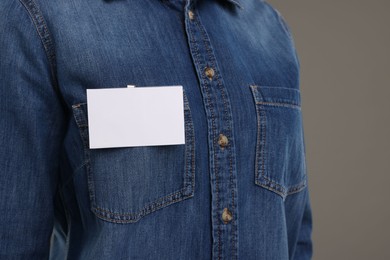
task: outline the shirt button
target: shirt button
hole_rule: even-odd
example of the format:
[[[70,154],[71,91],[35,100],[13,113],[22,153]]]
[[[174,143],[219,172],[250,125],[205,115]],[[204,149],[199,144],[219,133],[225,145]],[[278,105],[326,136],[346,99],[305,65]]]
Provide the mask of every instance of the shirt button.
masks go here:
[[[213,68],[208,67],[205,69],[205,73],[207,77],[211,80],[213,77],[215,73],[213,69]]]
[[[222,219],[224,223],[225,224],[229,223],[233,218],[232,213],[228,210],[230,209],[224,208],[222,215]]]
[[[194,15],[193,11],[189,10],[188,12],[188,16],[190,20],[193,20],[194,19]]]
[[[221,145],[219,146],[223,148],[227,146],[228,144],[228,139],[225,135],[221,134],[219,135],[218,144]]]

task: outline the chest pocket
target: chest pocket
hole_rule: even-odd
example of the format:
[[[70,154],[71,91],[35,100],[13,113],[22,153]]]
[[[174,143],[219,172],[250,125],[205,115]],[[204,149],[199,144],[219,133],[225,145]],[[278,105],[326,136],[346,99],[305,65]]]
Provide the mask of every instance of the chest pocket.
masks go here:
[[[256,151],[255,174],[255,183],[260,186],[274,192],[279,195],[284,199],[289,195],[303,190],[307,185],[304,138],[303,129],[301,107],[300,91],[296,89],[279,87],[273,87],[252,85],[250,86],[256,106],[257,118],[257,134]]]
[[[88,183],[89,196],[92,210],[96,216],[104,220],[117,223],[127,223],[136,222],[145,215],[172,204],[194,196],[195,174],[195,139],[193,123],[189,103],[184,92],[184,96],[185,136],[185,144],[179,145],[146,146],[138,147],[89,149],[87,103],[72,105],[74,117],[78,126],[84,146],[84,150]],[[158,131],[158,124],[155,129]]]

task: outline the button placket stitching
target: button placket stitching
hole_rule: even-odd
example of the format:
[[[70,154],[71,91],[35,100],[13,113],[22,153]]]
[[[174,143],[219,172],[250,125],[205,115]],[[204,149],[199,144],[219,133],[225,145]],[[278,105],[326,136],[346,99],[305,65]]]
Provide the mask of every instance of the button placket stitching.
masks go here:
[[[207,100],[206,109],[207,107],[211,117],[211,121],[213,136],[216,136],[215,117],[213,105],[210,98],[210,92],[209,92],[207,80],[205,78],[203,73],[201,73],[201,82],[203,82],[204,90],[206,95],[205,95]],[[190,33],[189,37],[192,44],[193,52],[194,59],[196,64],[201,64],[200,54],[199,51],[198,44],[194,36],[195,34],[194,30],[190,25],[189,28],[188,26]],[[216,195],[216,206],[218,209],[220,208],[219,203],[220,203],[219,198],[219,193],[218,176],[216,173],[215,179],[216,179],[215,183]],[[220,244],[221,238],[221,231],[219,227],[218,227],[217,231],[218,249],[218,254],[220,257],[221,253],[221,248]],[[216,164],[215,152],[214,155],[214,164],[217,169],[217,162]]]
[[[225,114],[223,120],[226,121],[227,131],[232,137],[233,135],[231,111],[228,97],[222,82],[219,71],[215,75],[215,80],[216,82],[222,97],[224,110]],[[230,186],[232,194],[232,202],[231,207],[233,212],[238,216],[238,212],[234,212],[236,208],[235,203],[236,178],[234,175],[234,165],[233,161],[235,161],[234,154],[234,145],[232,145],[229,154],[229,170]],[[208,37],[203,25],[202,26],[201,21],[199,18],[199,29],[203,35],[203,39],[212,67],[216,68],[217,72],[217,67],[211,44]],[[236,243],[237,231],[237,222],[231,223],[232,233],[232,255],[235,260],[237,251]],[[220,258],[220,254],[218,257]]]
[[[203,41],[203,43],[208,55],[207,59],[210,63],[212,68],[216,68],[212,76],[215,76],[215,81],[223,101],[224,114],[221,118],[222,121],[227,121],[227,133],[232,133],[232,121],[230,105],[228,100],[227,93],[226,93],[215,62],[215,58],[207,35],[199,18],[199,14],[195,14],[195,19],[186,23],[187,28],[189,32],[188,38],[189,37],[190,46],[195,61],[195,65],[201,65],[202,61],[199,53],[198,44],[194,36],[197,32],[192,28],[191,23],[195,23],[200,31]],[[209,117],[211,114],[211,125],[213,136],[217,136],[216,131],[214,110],[213,105],[210,101],[211,97],[208,87],[208,83],[211,82],[213,78],[206,79],[207,74],[204,69],[200,74],[201,81],[203,84],[203,89],[206,95],[205,99],[207,100],[206,108],[209,109]],[[232,203],[232,210],[235,214],[237,219],[237,215],[235,203],[236,177],[234,176],[235,168],[233,161],[235,161],[234,152],[234,145],[231,150],[228,155],[227,153],[229,163],[230,181],[229,183],[231,191]],[[237,222],[233,219],[231,236],[232,244],[232,254],[236,259],[237,255]],[[215,178],[216,206],[217,210],[220,209],[219,183],[218,170],[215,170]],[[222,254],[221,237],[222,230],[220,224],[217,224],[218,241],[218,259],[220,259]],[[217,153],[213,148],[212,150],[214,157],[214,169],[218,169],[218,162]],[[218,142],[216,138],[212,138],[213,146],[217,146]],[[191,4],[187,4],[186,6],[187,10]],[[222,219],[220,219],[222,224]]]

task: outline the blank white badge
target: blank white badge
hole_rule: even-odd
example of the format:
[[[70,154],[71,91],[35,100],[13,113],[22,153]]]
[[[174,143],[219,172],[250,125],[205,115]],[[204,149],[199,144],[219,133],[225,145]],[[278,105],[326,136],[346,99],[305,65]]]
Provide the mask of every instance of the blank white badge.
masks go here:
[[[154,86],[152,87],[135,87],[121,88],[99,89],[87,89],[87,100],[89,135],[90,149],[101,148],[126,147],[143,146],[166,145],[185,144],[184,112],[183,101],[183,90],[182,86]]]

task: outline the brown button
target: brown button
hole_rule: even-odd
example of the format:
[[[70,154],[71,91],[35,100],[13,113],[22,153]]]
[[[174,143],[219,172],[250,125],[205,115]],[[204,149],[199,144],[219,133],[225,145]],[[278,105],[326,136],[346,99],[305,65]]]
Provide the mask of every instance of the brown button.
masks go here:
[[[205,73],[207,77],[211,80],[213,77],[215,73],[213,69],[213,68],[208,67],[205,69]]]
[[[228,139],[225,135],[221,134],[219,135],[218,144],[221,145],[219,146],[223,148],[227,146],[228,144]]]
[[[222,219],[224,223],[225,224],[229,223],[233,218],[232,213],[226,208],[224,208],[222,215]]]
[[[194,18],[194,14],[190,9],[188,12],[188,16],[190,20],[193,20]]]

